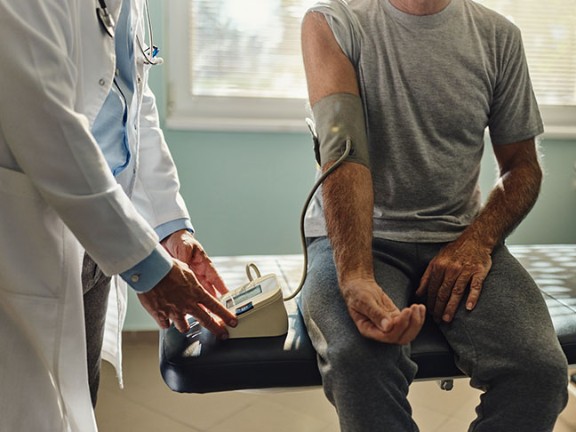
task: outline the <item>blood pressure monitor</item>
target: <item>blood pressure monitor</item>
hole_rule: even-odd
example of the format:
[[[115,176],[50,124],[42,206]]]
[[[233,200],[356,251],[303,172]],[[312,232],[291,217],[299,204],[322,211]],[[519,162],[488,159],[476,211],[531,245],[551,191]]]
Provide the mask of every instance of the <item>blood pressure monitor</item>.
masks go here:
[[[278,336],[286,334],[288,330],[288,319],[280,282],[275,274],[270,274],[252,279],[249,273],[250,282],[223,295],[220,300],[223,305],[237,316],[238,324],[236,328],[228,327],[229,338],[245,338]]]

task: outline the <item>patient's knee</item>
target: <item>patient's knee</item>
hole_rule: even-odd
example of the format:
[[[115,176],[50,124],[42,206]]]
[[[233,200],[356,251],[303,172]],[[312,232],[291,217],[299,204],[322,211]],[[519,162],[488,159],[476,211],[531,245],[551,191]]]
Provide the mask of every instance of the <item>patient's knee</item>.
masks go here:
[[[394,381],[393,377],[402,378],[403,382],[412,382],[417,369],[415,364],[410,358],[408,348],[404,346],[380,343],[359,337],[356,341],[352,342],[332,344],[328,349],[326,355],[332,373],[338,376],[340,380],[348,380],[368,385],[381,378]]]
[[[563,353],[559,349],[559,352],[554,352],[540,353],[535,359],[527,359],[527,363],[531,366],[527,372],[526,377],[532,381],[534,391],[541,394],[541,397],[551,400],[555,399],[561,404],[563,408],[567,401],[568,379],[568,367],[566,359]]]
[[[534,409],[542,408],[549,412],[559,413],[567,403],[568,393],[568,368],[566,359],[562,351],[558,349],[549,351],[539,351],[518,360],[518,363],[508,370],[501,379],[502,384],[508,382],[512,386],[510,390],[519,390],[515,394],[530,401]]]

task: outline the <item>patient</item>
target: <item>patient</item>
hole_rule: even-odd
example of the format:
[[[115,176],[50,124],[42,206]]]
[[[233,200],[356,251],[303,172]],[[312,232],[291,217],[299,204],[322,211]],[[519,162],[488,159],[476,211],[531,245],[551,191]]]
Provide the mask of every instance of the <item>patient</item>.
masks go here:
[[[342,432],[417,431],[406,396],[417,368],[410,358],[410,345],[429,314],[437,323],[455,353],[456,364],[471,380],[471,385],[484,391],[471,432],[551,431],[567,400],[567,366],[544,302],[536,284],[505,247],[505,239],[530,211],[538,196],[542,179],[535,139],[543,130],[524,55],[520,31],[505,18],[470,0],[325,0],[310,9],[304,18],[302,30],[303,56],[323,171],[332,165],[349,136],[354,153],[326,180],[307,217],[310,266],[300,305],[316,351],[325,393],[338,412]],[[499,179],[482,206],[478,180],[486,127],[499,168]]]

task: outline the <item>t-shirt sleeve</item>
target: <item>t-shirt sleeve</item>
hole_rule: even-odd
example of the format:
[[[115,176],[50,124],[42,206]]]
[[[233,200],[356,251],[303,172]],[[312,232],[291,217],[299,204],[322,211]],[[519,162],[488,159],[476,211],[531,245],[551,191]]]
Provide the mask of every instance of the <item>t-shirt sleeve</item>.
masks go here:
[[[341,0],[321,0],[308,10],[310,12],[318,12],[324,15],[334,35],[337,42],[346,56],[347,56],[354,65],[358,64],[360,54],[361,28],[359,21],[352,11],[347,3]]]
[[[511,25],[506,36],[501,42],[500,63],[501,67],[499,71],[494,90],[488,125],[492,142],[496,145],[513,143],[534,137],[544,132],[543,124],[531,83],[520,31],[517,27]]]

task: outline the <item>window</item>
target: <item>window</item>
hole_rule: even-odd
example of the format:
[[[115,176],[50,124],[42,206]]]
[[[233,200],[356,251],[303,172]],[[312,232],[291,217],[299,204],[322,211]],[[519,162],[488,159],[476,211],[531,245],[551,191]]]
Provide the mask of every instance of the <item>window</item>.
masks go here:
[[[306,9],[316,1],[310,0],[190,0],[166,2],[169,8],[169,50],[179,54],[170,57],[169,115],[168,124],[175,127],[208,128],[244,130],[305,130],[306,100],[306,87],[300,51],[300,24]]]
[[[522,31],[524,46],[534,89],[544,118],[547,135],[553,137],[576,137],[576,0],[548,0],[544,1],[530,0],[475,0],[478,2],[501,13],[517,25]]]
[[[300,52],[300,23],[305,10],[317,0],[174,0],[164,3],[168,9],[169,91],[168,126],[179,128],[234,130],[305,130],[306,87]],[[576,137],[576,0],[475,0],[506,16],[522,29],[525,48],[535,91],[545,119],[547,134],[552,137]]]

